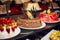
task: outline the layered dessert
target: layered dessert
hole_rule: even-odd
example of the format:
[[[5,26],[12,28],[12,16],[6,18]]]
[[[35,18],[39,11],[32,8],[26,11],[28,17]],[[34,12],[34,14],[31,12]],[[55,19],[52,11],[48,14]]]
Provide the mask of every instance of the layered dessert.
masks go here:
[[[26,2],[28,3],[24,3],[24,8],[23,6],[24,10],[31,10],[29,11],[34,10],[40,10],[41,9],[38,3],[36,2]]]
[[[28,18],[23,17],[19,17],[18,20],[18,24],[23,27],[26,28],[36,28],[41,26],[42,25],[41,22],[40,18],[36,17],[35,17],[28,11],[27,10],[26,15]]]
[[[46,10],[40,13],[39,17],[42,21],[47,22],[54,22],[58,21],[58,14],[56,12],[52,12],[49,8],[48,10]]]
[[[50,38],[50,40],[60,40],[60,31],[56,31],[58,30],[54,31],[55,32],[51,33]]]
[[[17,23],[14,19],[8,18],[0,18],[0,39],[4,39],[8,38],[13,37],[20,33],[20,29],[18,28],[18,24]]]

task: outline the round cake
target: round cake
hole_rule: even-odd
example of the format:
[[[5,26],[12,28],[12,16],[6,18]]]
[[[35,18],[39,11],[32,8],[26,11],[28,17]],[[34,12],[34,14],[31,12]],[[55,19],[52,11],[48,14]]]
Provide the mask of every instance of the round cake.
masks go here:
[[[24,8],[23,6],[24,10],[31,10],[29,11],[34,10],[41,10],[41,9],[38,3],[36,2],[26,2],[28,3],[24,3]]]
[[[58,14],[55,12],[50,12],[50,9],[49,11],[48,9],[46,14],[46,9],[45,11],[40,13],[39,17],[42,21],[47,22],[54,22],[58,21]]]
[[[10,18],[0,18],[0,39],[5,39],[13,37],[19,34],[20,33],[20,29],[19,29],[16,21]]]
[[[39,18],[35,18],[31,20],[29,19],[19,18],[18,23],[20,26],[27,28],[36,28],[41,26],[41,20]]]
[[[60,40],[60,31],[56,31],[58,30],[54,31],[55,32],[51,33],[50,38],[50,40]]]
[[[36,17],[33,17],[31,13],[28,11],[26,12],[26,16],[28,16],[28,18],[27,18],[23,16],[18,18],[18,24],[23,27],[28,28],[36,28],[41,26],[42,25],[41,22],[40,18]]]

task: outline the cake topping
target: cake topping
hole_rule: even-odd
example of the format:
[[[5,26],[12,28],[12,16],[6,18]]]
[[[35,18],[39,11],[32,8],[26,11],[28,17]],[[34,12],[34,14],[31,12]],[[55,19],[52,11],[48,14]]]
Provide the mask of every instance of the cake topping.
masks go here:
[[[10,32],[10,27],[6,26],[6,30],[9,34]]]
[[[56,30],[56,31],[53,32],[55,33],[51,33],[50,38],[51,39],[56,40],[60,40],[60,31]]]
[[[28,11],[27,10],[26,15],[27,15],[29,19],[33,19],[34,18],[32,14]]]
[[[43,13],[45,13],[50,14],[51,12],[51,10],[49,8],[48,10],[44,10]]]
[[[5,29],[1,26],[3,25],[0,25],[0,31],[3,32],[4,30]]]
[[[6,30],[9,34],[11,29],[14,33],[15,29],[16,27],[17,29],[17,23],[15,22],[16,21],[10,18],[0,18],[0,31],[4,31],[6,28]]]

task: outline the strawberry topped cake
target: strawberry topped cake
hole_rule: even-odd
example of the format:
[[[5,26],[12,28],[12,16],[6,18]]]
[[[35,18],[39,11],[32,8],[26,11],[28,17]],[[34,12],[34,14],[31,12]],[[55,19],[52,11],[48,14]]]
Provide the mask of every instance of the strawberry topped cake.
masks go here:
[[[58,20],[58,14],[56,12],[52,12],[49,8],[48,10],[46,10],[40,13],[39,17],[42,21],[47,22],[57,22]]]
[[[20,33],[20,29],[18,28],[18,24],[17,23],[14,19],[8,18],[0,18],[0,39],[4,39],[13,37]]]

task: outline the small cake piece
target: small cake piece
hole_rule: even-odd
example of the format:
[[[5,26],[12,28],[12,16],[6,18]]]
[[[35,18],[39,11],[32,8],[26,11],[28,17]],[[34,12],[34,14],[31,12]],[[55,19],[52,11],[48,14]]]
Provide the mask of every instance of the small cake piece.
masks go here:
[[[37,2],[31,3],[33,2],[27,2],[29,3],[25,3],[24,6],[24,10],[40,10],[39,4]]]
[[[58,30],[54,31],[55,32],[51,33],[50,38],[50,40],[60,40],[60,31],[56,31]]]

